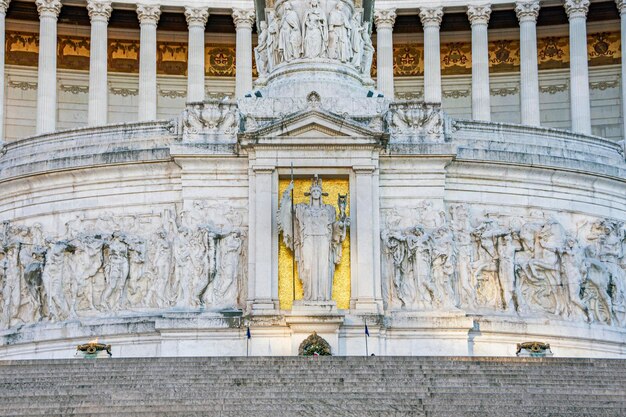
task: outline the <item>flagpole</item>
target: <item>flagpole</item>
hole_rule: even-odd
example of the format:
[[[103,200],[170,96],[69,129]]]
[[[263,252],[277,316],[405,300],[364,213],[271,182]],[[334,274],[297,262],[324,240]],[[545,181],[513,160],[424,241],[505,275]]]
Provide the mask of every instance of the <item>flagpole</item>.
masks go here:
[[[251,336],[250,330],[249,326],[247,326],[246,335],[246,356],[249,357],[249,343]]]
[[[294,197],[294,187],[293,162],[291,162],[291,185],[292,183],[291,192],[291,210],[292,232],[292,277],[292,289],[293,301],[295,302],[296,298],[295,279],[295,234],[295,220]]]
[[[368,341],[369,333],[367,327],[367,320],[368,319],[364,318],[365,328],[365,342],[366,352],[366,356],[369,356],[368,345]]]

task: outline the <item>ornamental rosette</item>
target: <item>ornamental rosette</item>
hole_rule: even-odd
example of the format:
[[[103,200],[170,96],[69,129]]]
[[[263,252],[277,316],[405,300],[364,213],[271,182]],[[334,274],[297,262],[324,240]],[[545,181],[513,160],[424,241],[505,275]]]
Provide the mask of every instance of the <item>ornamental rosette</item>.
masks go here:
[[[255,14],[254,9],[247,9],[233,8],[232,17],[236,28],[244,27],[245,28],[251,28],[254,23],[255,19]]]
[[[153,5],[137,4],[137,10],[138,18],[141,24],[152,24],[156,25],[158,22],[161,14],[160,5]]]
[[[516,4],[515,11],[520,22],[529,21],[536,22],[539,14],[540,8],[540,4],[538,0],[526,0],[524,1],[518,1]]]
[[[200,26],[205,27],[208,20],[209,14],[209,9],[206,7],[194,8],[196,7],[185,7],[185,12],[184,12],[188,26]]]
[[[113,9],[110,0],[89,0],[87,4],[87,8],[89,16],[92,21],[95,19],[102,19],[108,22],[111,15]]]
[[[586,18],[589,8],[590,0],[565,0],[564,6],[569,19],[576,18]]]
[[[392,29],[395,23],[396,15],[396,9],[381,9],[375,11],[374,18],[375,23],[377,28],[387,28]]]
[[[489,21],[491,12],[491,4],[484,4],[482,5],[469,5],[467,9],[467,14],[471,25],[487,25]]]
[[[41,16],[45,14],[50,14],[56,17],[59,15],[62,5],[60,0],[36,0],[36,4],[39,15]]]
[[[6,14],[7,11],[10,3],[10,0],[0,0],[0,13]]]
[[[440,27],[444,13],[442,7],[436,7],[432,8],[422,8],[419,13],[421,21],[423,27],[433,26],[436,27]]]

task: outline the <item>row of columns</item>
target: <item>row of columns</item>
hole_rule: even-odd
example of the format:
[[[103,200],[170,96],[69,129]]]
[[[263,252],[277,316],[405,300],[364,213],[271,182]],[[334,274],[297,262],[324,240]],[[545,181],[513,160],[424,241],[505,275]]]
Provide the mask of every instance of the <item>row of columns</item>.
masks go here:
[[[52,132],[56,130],[57,97],[57,21],[62,5],[60,0],[35,0],[40,20],[36,134]],[[90,126],[103,125],[107,123],[108,105],[108,83],[107,74],[108,22],[113,9],[110,0],[88,0],[87,8],[91,22],[91,35],[88,122]],[[140,26],[140,59],[138,106],[138,121],[156,120],[157,116],[157,27],[161,13],[160,6],[154,5],[138,4],[137,13]],[[207,7],[185,7],[185,14],[189,28],[188,53],[188,73],[187,100],[191,102],[205,100],[205,28],[210,13]],[[236,94],[239,98],[252,89],[252,27],[255,18],[254,9],[234,9],[232,14],[237,34],[236,79]],[[3,46],[5,33],[4,27],[6,14],[10,0],[0,0],[0,30]],[[4,79],[4,50],[0,55],[0,79]],[[0,103],[3,102],[4,89],[0,89]],[[3,107],[0,105],[0,120],[3,120]],[[5,136],[0,126],[0,139]]]
[[[564,0],[564,6],[569,20],[570,54],[570,84],[572,131],[584,134],[591,134],[591,120],[587,44],[586,21],[590,0]],[[520,24],[520,37],[521,77],[520,88],[522,125],[540,126],[540,114],[537,49],[537,19],[540,9],[540,0],[521,0],[516,2],[515,10]],[[491,11],[491,4],[474,4],[467,7],[467,13],[471,26],[472,48],[472,117],[476,120],[491,121],[489,71],[488,27]],[[441,102],[442,93],[440,59],[440,27],[443,16],[443,6],[420,8],[420,17],[424,30],[424,97],[426,102]],[[393,47],[392,32],[396,14],[394,9],[376,11],[375,18],[378,35],[377,41],[378,55],[378,89],[388,97],[394,97],[393,76]],[[622,48],[626,48],[626,0],[615,0],[622,17]],[[626,57],[624,52],[622,56],[623,73],[626,73]],[[626,83],[622,83],[623,91],[623,103],[626,98]],[[626,117],[625,117],[624,131],[626,135]]]

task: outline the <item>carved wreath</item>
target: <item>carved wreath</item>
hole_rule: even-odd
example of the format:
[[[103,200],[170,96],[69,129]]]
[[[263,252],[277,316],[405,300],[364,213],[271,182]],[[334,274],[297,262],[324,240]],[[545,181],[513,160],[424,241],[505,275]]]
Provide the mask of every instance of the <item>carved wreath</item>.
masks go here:
[[[322,356],[331,356],[331,349],[329,343],[315,332],[314,332],[301,343],[299,347],[299,356],[313,356],[317,355]]]

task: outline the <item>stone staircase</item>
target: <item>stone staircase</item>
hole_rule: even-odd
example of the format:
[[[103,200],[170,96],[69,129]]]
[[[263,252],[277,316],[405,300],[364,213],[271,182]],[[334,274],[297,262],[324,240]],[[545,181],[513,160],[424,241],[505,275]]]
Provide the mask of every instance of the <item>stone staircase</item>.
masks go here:
[[[72,360],[0,361],[0,416],[74,416],[287,417],[392,417],[406,416],[453,417],[495,416],[499,417],[626,416],[626,360],[438,357],[251,357],[215,358],[78,359]]]

